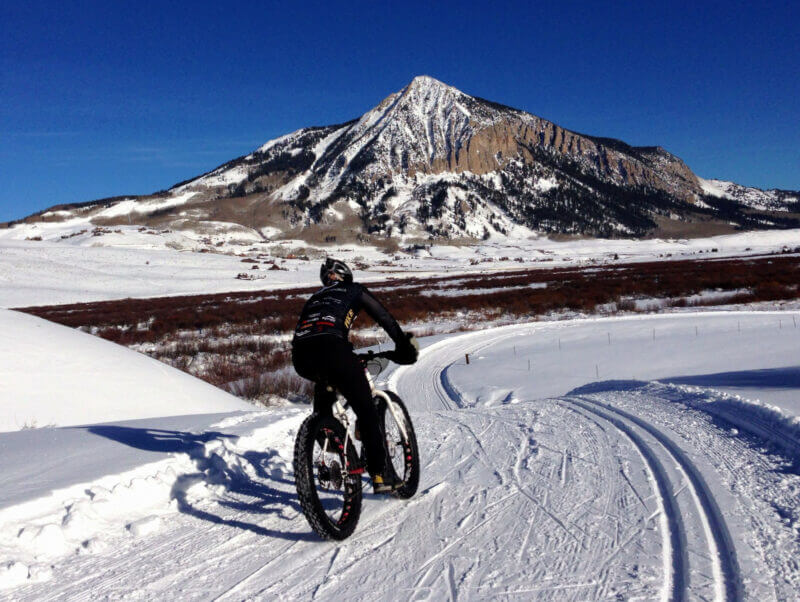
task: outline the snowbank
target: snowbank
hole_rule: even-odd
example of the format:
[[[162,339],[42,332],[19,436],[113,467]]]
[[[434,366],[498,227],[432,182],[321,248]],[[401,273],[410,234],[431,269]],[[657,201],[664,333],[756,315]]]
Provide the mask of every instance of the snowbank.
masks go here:
[[[167,416],[231,412],[254,409],[250,405],[208,384],[139,353],[81,332],[14,311],[0,310],[0,431],[13,431],[25,428],[84,424]]]
[[[49,581],[53,576],[52,565],[65,559],[112,553],[163,530],[179,512],[191,512],[195,504],[230,491],[251,490],[259,471],[279,480],[290,470],[287,460],[257,451],[271,448],[273,440],[292,441],[287,429],[295,429],[304,412],[293,408],[279,412],[260,412],[155,418],[70,428],[28,430],[14,433],[0,433],[0,444],[5,462],[0,468],[0,481],[6,485],[0,493],[0,590]]]

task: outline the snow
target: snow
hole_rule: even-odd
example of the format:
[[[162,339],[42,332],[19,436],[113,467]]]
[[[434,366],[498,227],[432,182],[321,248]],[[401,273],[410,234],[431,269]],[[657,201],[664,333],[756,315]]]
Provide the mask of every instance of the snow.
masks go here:
[[[244,165],[237,165],[237,166],[224,170],[215,171],[197,180],[191,182],[192,186],[202,185],[211,187],[220,186],[225,186],[233,184],[238,184],[247,178],[248,174],[248,168]]]
[[[110,218],[133,214],[134,213],[143,214],[151,213],[156,211],[179,206],[184,204],[197,194],[197,192],[189,192],[161,200],[141,201],[134,199],[126,199],[116,203],[110,207],[99,212],[93,215],[93,217],[106,218]]]
[[[342,127],[334,131],[325,137],[313,148],[313,152],[317,159],[323,156],[331,144],[333,144],[348,128]]]
[[[312,172],[317,161],[323,157],[328,148],[341,136],[349,131],[349,128],[345,126],[334,130],[317,143],[312,150],[315,157],[315,163],[307,170],[291,180],[274,192],[275,198],[280,198],[286,200],[294,199],[298,194],[301,186],[305,185],[308,177]],[[334,183],[328,178],[327,183],[324,185],[323,192],[314,198],[321,198],[328,195],[333,191]],[[264,146],[268,148],[272,146],[271,142]]]
[[[20,307],[125,298],[271,289],[318,284],[318,257],[328,254],[350,261],[364,261],[373,267],[358,273],[361,281],[374,282],[393,277],[456,275],[466,273],[574,266],[598,263],[714,258],[772,253],[800,246],[800,230],[750,232],[706,238],[669,240],[581,239],[570,241],[555,241],[526,232],[510,232],[527,236],[519,240],[495,235],[480,245],[432,245],[424,252],[389,257],[377,247],[332,244],[315,250],[302,240],[264,240],[256,231],[220,221],[216,233],[139,231],[137,227],[121,226],[100,236],[93,235],[84,222],[65,231],[62,224],[43,224],[35,230],[16,228],[0,230],[0,307]],[[278,261],[282,270],[261,270],[259,280],[236,280],[237,273],[243,272],[242,255],[268,262]],[[310,255],[311,261],[281,258],[299,252]],[[46,240],[32,241],[23,238],[38,232]],[[85,233],[62,240],[66,232],[79,232]],[[217,242],[210,247],[201,240],[208,237]],[[215,252],[197,252],[211,248]],[[379,265],[389,260],[391,266]],[[264,237],[272,233],[265,228]]]
[[[0,501],[0,567],[6,567],[6,575],[0,568],[0,589],[43,580],[42,572],[54,562],[76,558],[112,556],[116,547],[150,537],[167,528],[176,517],[180,504],[190,504],[219,495],[232,477],[231,450],[238,449],[240,431],[242,445],[253,449],[281,436],[271,425],[284,423],[286,417],[249,412],[132,420],[65,429],[34,429],[0,435],[6,461],[3,475],[5,484]],[[285,464],[274,463],[269,474],[278,479],[287,468]],[[242,464],[242,478],[253,478]],[[299,415],[295,409],[287,414]]]
[[[280,235],[281,233],[280,229],[273,227],[268,226],[260,228],[260,233],[267,239],[276,237]]]
[[[786,211],[788,203],[797,202],[799,197],[786,196],[782,198],[777,190],[763,190],[756,188],[744,186],[729,181],[698,178],[702,190],[708,195],[735,201],[749,207],[760,210],[769,210]],[[697,203],[702,206],[708,206],[703,203]]]
[[[318,281],[318,265],[307,262],[293,262],[292,270],[269,272],[269,281],[241,281],[234,278],[244,270],[241,257],[220,254],[181,252],[168,249],[95,247],[76,246],[56,243],[2,242],[0,246],[0,306],[17,307],[133,297],[147,297],[199,293],[226,292],[233,290],[260,290],[266,287],[277,288],[299,285]]]
[[[276,138],[269,141],[260,147],[258,148],[256,152],[264,153],[276,146],[290,141],[298,136],[303,133],[304,129],[301,129],[296,131]]]
[[[505,287],[478,288],[464,289],[445,289],[433,288],[421,291],[422,295],[435,297],[440,296],[453,296],[476,295],[491,294],[499,292],[519,291],[520,290],[546,288],[547,283],[532,283],[530,284],[517,286]]]
[[[558,188],[558,183],[555,178],[551,176],[552,177],[546,178],[542,178],[538,179],[534,185],[536,189],[542,192],[546,192],[554,188]]]
[[[732,184],[733,183],[719,180],[707,180],[702,178],[698,178],[702,189],[706,194],[720,198],[733,199],[733,197],[728,194],[726,185]]]
[[[117,217],[130,214],[138,211],[139,207],[137,201],[134,199],[125,199],[101,211],[97,215],[98,217],[107,218]]]
[[[31,429],[1,434],[0,497],[0,585],[15,599],[113,597],[121,590],[136,598],[240,599],[378,597],[567,599],[634,598],[791,599],[800,580],[797,565],[800,476],[785,470],[787,459],[800,456],[800,406],[774,407],[773,391],[799,393],[797,313],[777,312],[710,313],[524,324],[426,340],[419,363],[387,374],[389,384],[409,403],[419,439],[423,464],[420,490],[412,500],[401,502],[367,494],[357,533],[340,544],[318,542],[298,509],[291,468],[293,439],[307,407],[232,413],[215,404],[203,406],[206,414],[117,418],[80,427]],[[40,320],[2,311],[2,329],[17,348],[37,336]],[[41,354],[39,382],[62,379],[62,392],[70,381],[52,358],[62,329],[52,326],[53,347],[24,351],[23,355]],[[147,411],[146,381],[162,377],[149,363],[146,373],[133,352],[115,362],[138,374],[141,397],[135,411]],[[88,336],[71,332],[70,347],[89,358]],[[118,372],[97,370],[91,386],[120,377]],[[737,394],[740,383],[757,391],[760,401]],[[171,399],[188,385],[176,381],[166,391]],[[23,380],[18,371],[1,379]]]
[[[471,117],[471,112],[464,106],[460,103],[458,102],[454,102],[454,106],[460,111],[467,117]]]
[[[222,391],[148,357],[84,333],[18,312],[0,310],[0,400],[0,431],[10,431],[34,427],[74,425],[140,418],[200,413],[205,414],[249,409],[247,404]]]
[[[59,222],[42,222],[19,224],[13,227],[0,232],[0,239],[4,241],[24,241],[36,237],[41,237],[43,240],[54,239],[64,235],[75,233],[84,230],[90,230],[94,228],[87,217],[75,217]]]
[[[783,369],[798,371],[797,360],[800,356],[800,315],[786,312],[704,312],[695,313],[550,322],[505,327],[509,335],[501,339],[492,331],[492,344],[470,358],[470,365],[456,364],[448,369],[444,376],[462,383],[468,394],[465,398],[470,405],[490,404],[505,395],[505,389],[498,390],[494,381],[486,382],[485,375],[518,370],[527,372],[530,359],[530,375],[515,389],[514,396],[521,399],[540,399],[559,396],[593,381],[659,381],[669,383],[715,383],[715,388],[724,392],[738,394],[735,375],[740,375],[739,383],[754,382],[744,374],[751,371],[755,377],[759,371]],[[800,416],[800,397],[787,401],[783,394],[787,389],[800,394],[800,386],[769,386],[768,375],[760,380],[765,385],[758,395],[759,401],[783,406],[784,411]],[[479,332],[460,337],[474,347],[480,347],[479,341],[488,336]]]
[[[210,173],[171,190],[174,194],[183,192],[190,188],[194,188],[202,186],[209,187],[227,186],[240,183],[246,179],[249,173],[249,167],[244,164],[239,164],[227,169],[220,167]],[[279,146],[287,147],[309,130],[301,129],[268,141],[253,153],[246,156],[246,160],[252,160],[257,152],[265,154]],[[321,157],[327,147],[347,129],[340,128],[335,130],[318,143],[313,149],[317,158]],[[300,175],[289,183],[288,188],[282,190],[280,194],[289,194],[291,190],[295,191],[305,182],[308,172]],[[294,156],[303,151],[300,147],[288,149],[288,153]]]

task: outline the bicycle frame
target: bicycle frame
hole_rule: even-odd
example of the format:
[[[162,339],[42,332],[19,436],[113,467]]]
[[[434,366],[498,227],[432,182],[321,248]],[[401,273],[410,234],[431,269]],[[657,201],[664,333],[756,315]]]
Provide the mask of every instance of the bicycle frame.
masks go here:
[[[375,380],[365,365],[365,372],[370,388],[372,398],[377,396],[383,399],[400,431],[403,438],[407,440],[408,435],[405,423],[404,417],[397,412],[389,395],[384,391],[375,388]],[[352,439],[351,436],[350,421],[346,409],[346,405],[342,403],[341,395],[336,391],[336,400],[333,406],[333,415],[345,428],[345,437],[344,446],[346,450]],[[345,466],[343,468],[346,474],[350,474],[350,468]],[[323,452],[327,452],[327,442],[326,440]]]

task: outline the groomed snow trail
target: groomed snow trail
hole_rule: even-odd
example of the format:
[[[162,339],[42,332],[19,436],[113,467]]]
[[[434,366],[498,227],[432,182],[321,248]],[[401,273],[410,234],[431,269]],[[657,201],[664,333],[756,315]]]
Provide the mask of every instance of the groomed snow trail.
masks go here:
[[[564,402],[573,404],[611,424],[631,439],[646,462],[657,487],[657,495],[660,499],[665,517],[663,528],[669,539],[669,545],[664,545],[665,582],[671,599],[679,599],[689,592],[706,599],[725,599],[736,600],[741,598],[738,561],[725,522],[696,467],[666,435],[646,422],[626,413],[587,399],[566,399]],[[678,495],[684,489],[692,494],[689,500]]]
[[[519,394],[531,374],[511,361],[531,338],[531,326],[513,326],[445,339],[426,348],[415,366],[397,369],[389,383],[410,406],[421,446],[422,481],[416,498],[403,502],[367,494],[360,524],[351,539],[340,543],[319,542],[298,509],[291,470],[293,440],[304,412],[284,409],[241,436],[224,435],[207,442],[188,459],[194,466],[176,478],[157,528],[129,529],[109,550],[86,550],[56,563],[50,580],[7,591],[15,599],[106,599],[110,598],[216,600],[384,598],[418,600],[490,599],[549,600],[626,599],[791,600],[800,589],[800,480],[797,473],[797,431],[712,392],[695,387],[641,382],[598,382],[549,399],[524,399]],[[480,369],[480,357],[499,359],[506,367],[480,372],[480,379],[496,388],[496,394],[478,397],[469,370]],[[744,431],[751,418],[758,419],[757,434]],[[224,422],[213,431],[230,433]],[[466,352],[474,361],[465,367]]]
[[[612,431],[627,440],[638,456],[637,470],[646,470],[649,484],[640,498],[655,498],[661,534],[662,582],[661,599],[792,599],[798,590],[798,566],[793,557],[800,549],[797,538],[800,503],[775,490],[799,491],[796,470],[797,456],[789,456],[794,463],[794,474],[783,476],[787,460],[766,454],[765,444],[774,448],[797,449],[797,433],[767,426],[756,415],[739,414],[736,424],[755,422],[754,435],[741,436],[733,424],[719,420],[720,413],[693,412],[674,401],[682,401],[679,387],[630,382],[613,382],[605,386],[589,386],[558,399],[522,402],[503,387],[502,378],[486,376],[501,392],[476,402],[460,392],[458,376],[468,369],[466,355],[478,358],[502,352],[497,346],[511,347],[510,339],[526,328],[518,326],[468,335],[432,346],[419,369],[426,372],[421,380],[416,370],[412,379],[400,371],[392,379],[402,397],[410,400],[424,396],[424,382],[434,382],[436,395],[427,397],[427,405],[479,412],[498,403],[538,408],[537,421],[530,423],[537,436],[548,420],[555,420],[564,426],[563,436],[586,425],[560,420],[561,408],[567,407],[608,434]],[[598,589],[582,591],[586,598],[603,598],[609,593]],[[737,526],[738,541],[734,541],[728,521]],[[759,467],[746,476],[740,470],[745,467]],[[544,492],[539,503],[553,504]],[[562,507],[549,505],[554,513],[563,512]],[[601,456],[597,464],[606,465],[610,462]],[[734,443],[733,455],[724,452]],[[541,444],[540,457],[548,449]],[[747,478],[758,474],[760,479]]]
[[[509,351],[514,337],[527,330],[522,325],[467,335],[432,346],[412,376],[400,369],[391,380],[402,396],[410,400],[424,396],[424,383],[433,383],[436,395],[425,398],[428,408],[439,406],[454,412],[489,413],[493,405],[535,408],[536,420],[529,424],[538,437],[545,422],[555,420],[565,431],[586,426],[561,419],[561,407],[569,408],[590,423],[626,439],[638,456],[637,469],[647,471],[649,495],[656,499],[662,564],[660,597],[664,599],[792,599],[798,590],[800,574],[795,556],[800,550],[800,500],[790,497],[800,491],[797,469],[798,429],[772,425],[759,417],[757,408],[742,404],[710,403],[718,400],[688,391],[692,388],[636,382],[612,382],[585,386],[559,399],[520,401],[509,387],[508,368],[495,375],[479,372],[479,379],[487,379],[498,392],[476,401],[473,378],[459,380],[469,369],[465,355],[480,359]],[[609,592],[583,590],[586,598],[604,598]],[[545,492],[538,502],[548,504],[553,502]],[[564,510],[559,506],[548,506],[556,514]],[[470,389],[471,395],[462,395],[461,387]],[[736,426],[744,426],[750,432],[740,433]],[[540,444],[540,457],[549,447]],[[703,407],[706,411],[691,410],[688,406]],[[518,343],[512,347],[516,359]]]

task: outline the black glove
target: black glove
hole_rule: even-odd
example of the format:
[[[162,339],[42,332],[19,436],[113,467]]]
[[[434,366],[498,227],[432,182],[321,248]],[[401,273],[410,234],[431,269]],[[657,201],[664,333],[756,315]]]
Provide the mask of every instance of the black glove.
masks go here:
[[[405,365],[413,364],[417,361],[418,355],[418,343],[411,333],[407,333],[405,341],[397,344],[391,358],[395,363]]]

